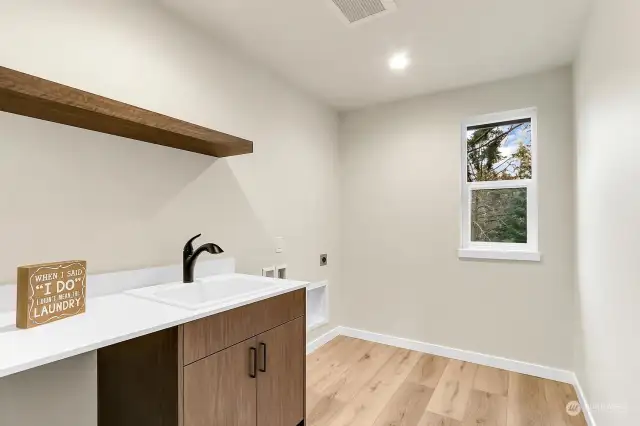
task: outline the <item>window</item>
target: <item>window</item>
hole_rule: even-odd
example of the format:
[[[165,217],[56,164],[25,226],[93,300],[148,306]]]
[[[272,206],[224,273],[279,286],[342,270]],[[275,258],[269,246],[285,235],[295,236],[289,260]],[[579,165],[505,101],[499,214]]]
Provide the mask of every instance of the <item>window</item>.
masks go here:
[[[474,258],[540,261],[540,255],[538,251],[537,184],[537,123],[536,108],[476,117],[466,120],[462,129],[462,201],[461,246],[459,258]]]

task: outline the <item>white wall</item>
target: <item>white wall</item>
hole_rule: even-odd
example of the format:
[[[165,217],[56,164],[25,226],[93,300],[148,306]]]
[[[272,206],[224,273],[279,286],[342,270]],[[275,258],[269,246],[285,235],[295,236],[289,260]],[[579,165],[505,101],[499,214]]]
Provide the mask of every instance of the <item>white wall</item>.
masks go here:
[[[572,77],[570,67],[548,72],[430,96],[425,96],[348,113],[342,117],[340,134],[342,179],[343,297],[345,325],[372,331],[549,366],[572,369],[573,271],[573,138]],[[460,124],[465,117],[533,106],[539,109],[539,160],[540,248],[543,258],[541,263],[486,261],[462,261],[458,259],[460,200]]]
[[[2,65],[256,141],[253,155],[217,160],[213,158],[17,116],[0,112],[0,232],[4,249],[0,258],[0,282],[14,281],[16,265],[72,258],[87,259],[90,273],[180,263],[183,243],[191,236],[203,232],[201,242],[214,241],[237,259],[239,271],[258,275],[262,266],[287,263],[290,278],[314,281],[330,279],[338,307],[337,245],[337,116],[333,111],[287,86],[255,64],[236,57],[188,23],[179,20],[151,2],[120,0],[101,1],[61,0],[0,0],[0,61]],[[52,366],[0,380],[0,417],[23,420],[7,426],[30,426],[46,419],[48,426],[70,425],[55,407],[64,404],[65,398],[82,398],[80,417],[75,424],[89,426],[95,423],[95,408],[88,401],[95,397],[92,364],[84,359],[66,361],[65,369],[77,369],[78,380],[68,382],[68,395],[51,393],[46,397],[32,389],[51,386]],[[20,392],[32,394],[41,407],[39,420],[30,406],[7,398],[18,383],[25,383]],[[275,255],[273,237],[285,237],[286,253]],[[320,268],[319,253],[330,253],[331,266]]]
[[[637,188],[640,172],[637,160],[640,156],[640,134],[637,127],[640,114],[640,57],[638,53],[640,2],[629,0],[596,0],[576,68],[577,186],[578,298],[579,302],[576,361],[579,380],[586,393],[598,426],[635,426],[640,416],[640,392],[637,385],[640,374],[640,344],[638,328],[640,321],[640,291],[637,248],[640,237],[640,192]]]

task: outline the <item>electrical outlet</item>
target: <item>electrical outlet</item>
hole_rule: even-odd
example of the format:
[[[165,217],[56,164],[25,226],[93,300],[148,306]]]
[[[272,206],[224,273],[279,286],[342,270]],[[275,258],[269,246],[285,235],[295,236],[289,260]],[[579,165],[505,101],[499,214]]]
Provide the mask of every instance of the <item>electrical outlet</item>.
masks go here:
[[[328,263],[328,255],[326,254],[321,254],[320,257],[320,266],[326,266]]]

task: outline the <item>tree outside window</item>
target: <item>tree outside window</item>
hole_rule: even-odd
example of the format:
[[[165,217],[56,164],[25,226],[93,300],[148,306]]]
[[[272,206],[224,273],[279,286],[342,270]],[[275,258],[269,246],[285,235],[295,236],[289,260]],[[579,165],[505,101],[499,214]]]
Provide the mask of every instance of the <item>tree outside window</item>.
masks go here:
[[[463,202],[462,249],[537,251],[537,201],[534,148],[536,143],[536,131],[537,121],[535,109],[530,109],[471,118],[463,128],[463,177],[462,198]]]

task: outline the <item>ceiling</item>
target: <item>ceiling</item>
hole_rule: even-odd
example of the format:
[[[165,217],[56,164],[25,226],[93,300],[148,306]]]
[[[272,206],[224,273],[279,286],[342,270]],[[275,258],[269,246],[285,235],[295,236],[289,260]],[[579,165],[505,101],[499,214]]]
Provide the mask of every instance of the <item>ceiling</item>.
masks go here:
[[[397,0],[397,11],[349,27],[340,19],[330,0],[160,0],[167,8],[200,25],[217,38],[259,61],[297,86],[340,109],[349,109],[371,104],[485,82],[546,69],[570,63],[576,53],[590,0]],[[391,72],[386,62],[395,51],[408,51],[413,64],[402,73]]]

